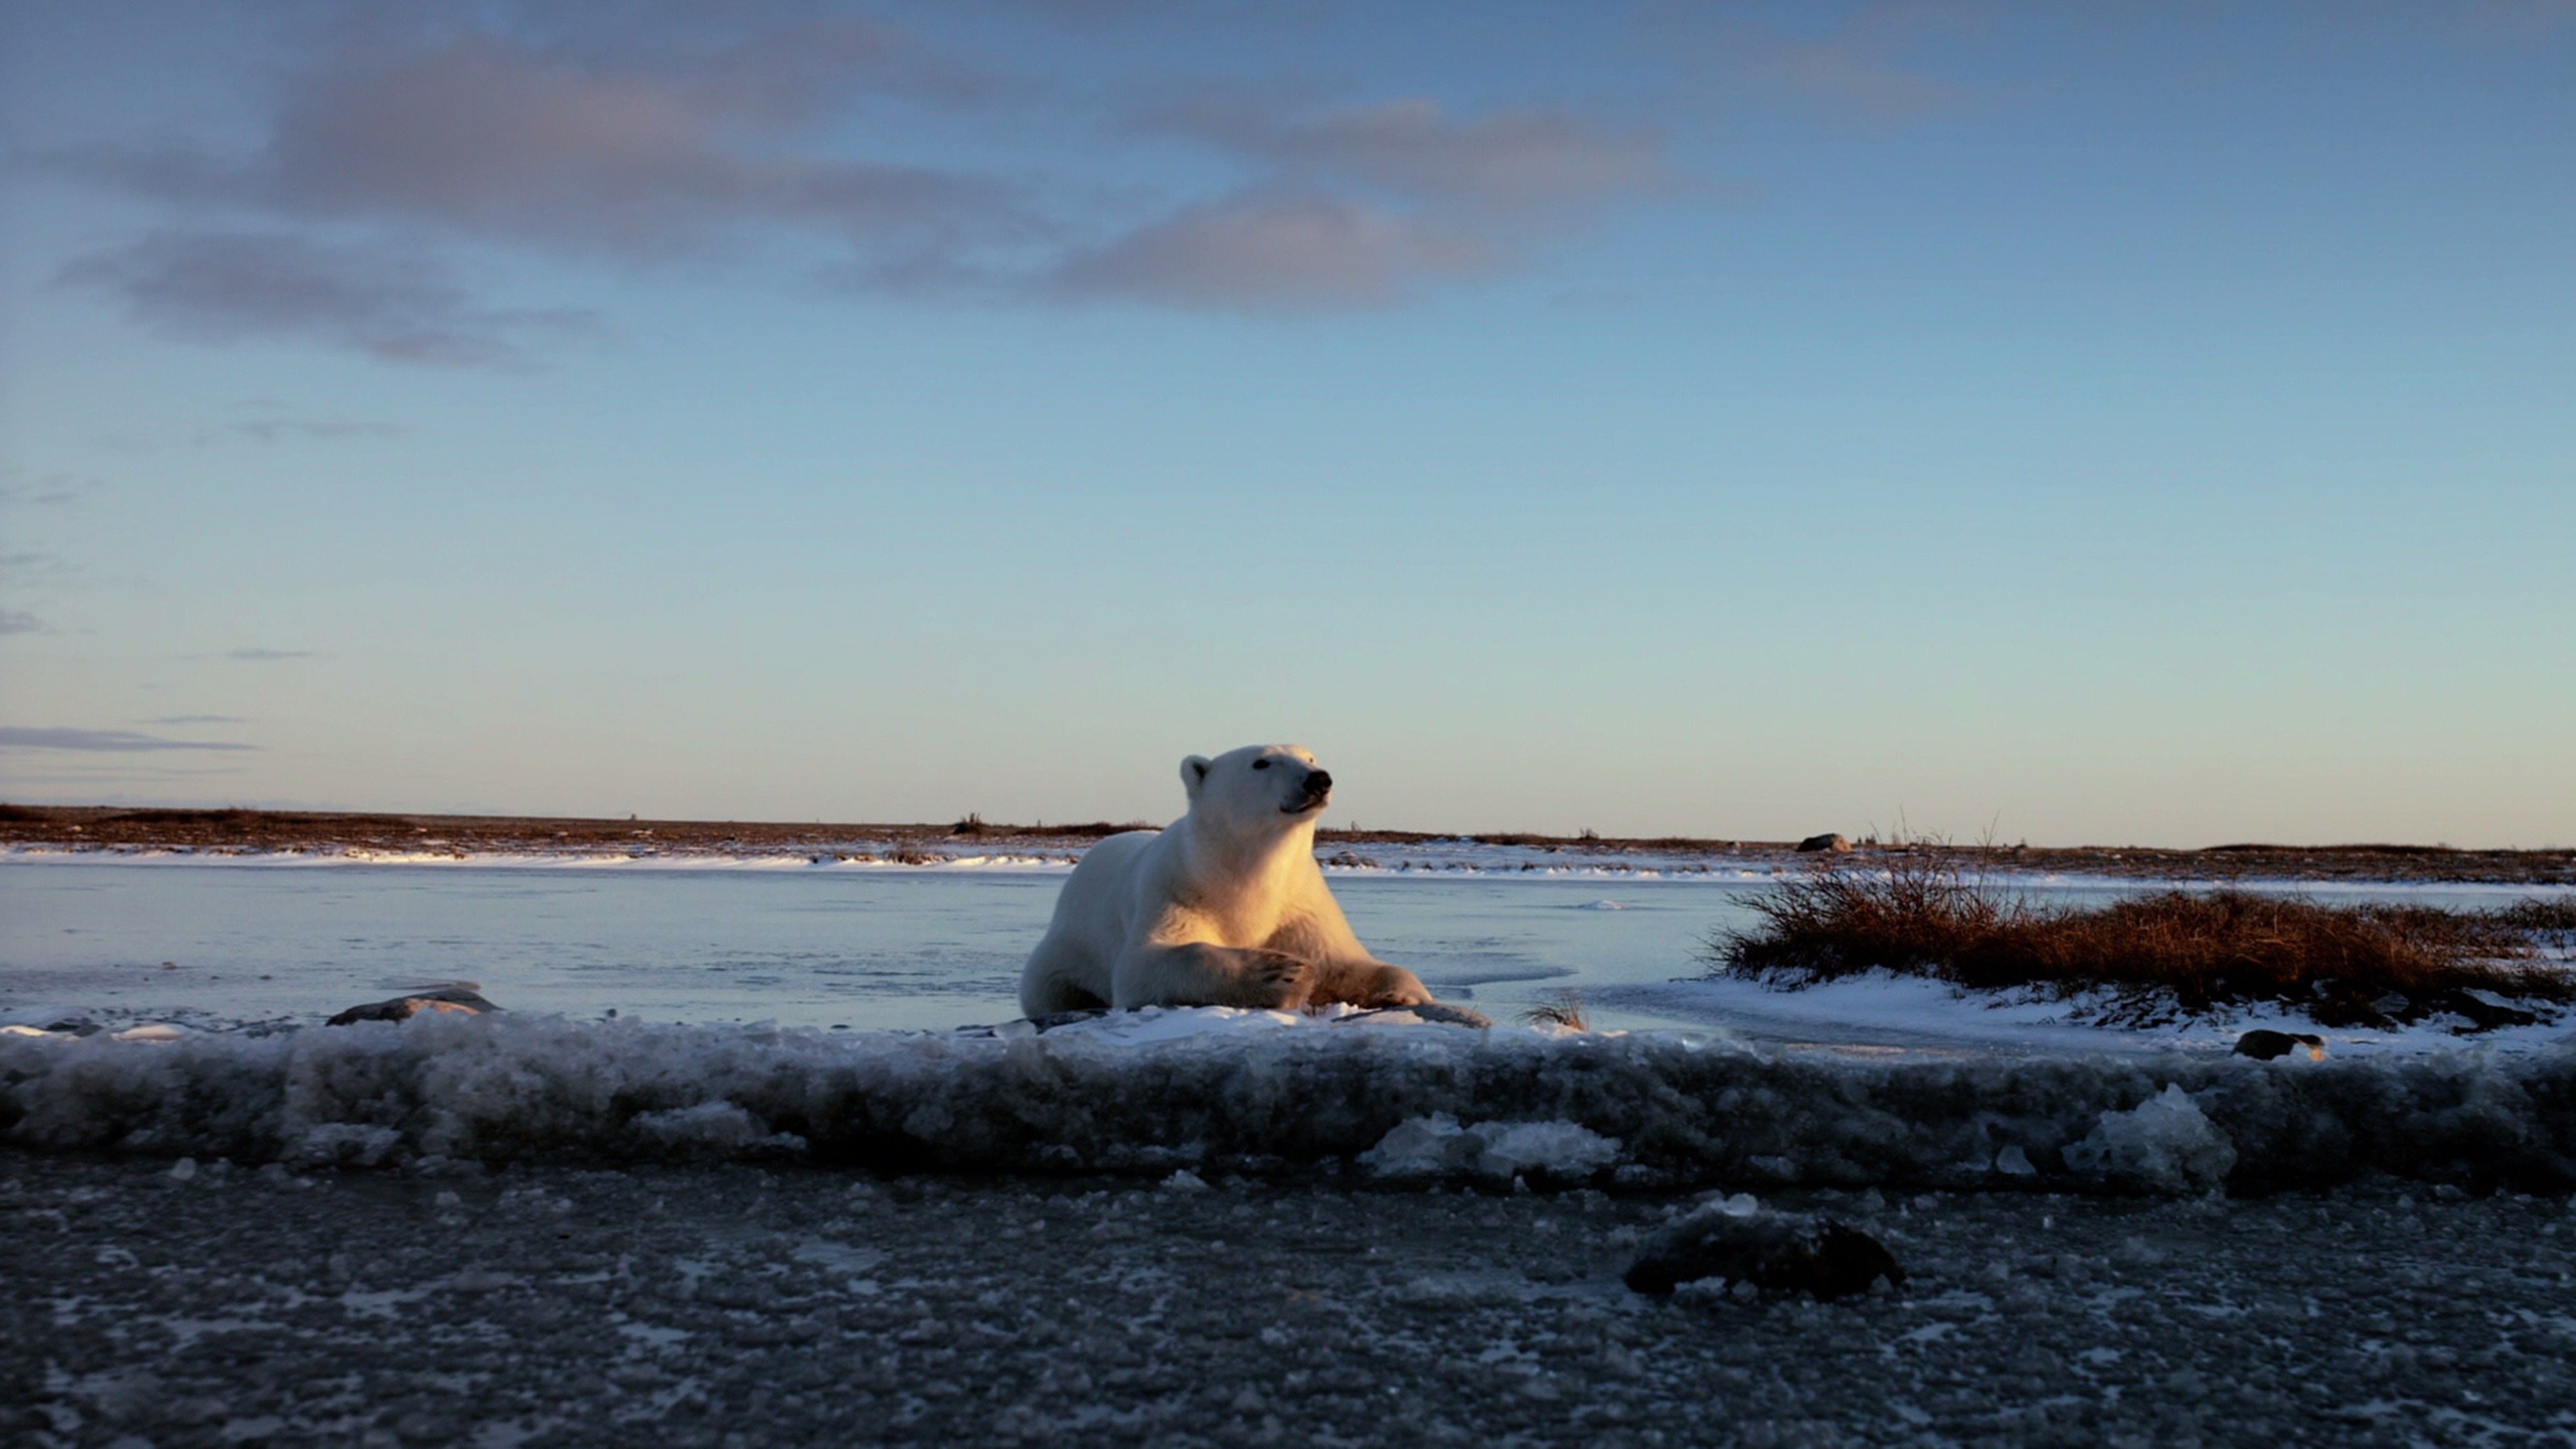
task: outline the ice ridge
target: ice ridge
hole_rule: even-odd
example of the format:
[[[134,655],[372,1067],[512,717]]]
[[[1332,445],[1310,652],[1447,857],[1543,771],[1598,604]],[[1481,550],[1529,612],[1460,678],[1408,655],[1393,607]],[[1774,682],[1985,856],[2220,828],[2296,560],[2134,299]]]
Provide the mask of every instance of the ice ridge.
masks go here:
[[[201,1034],[168,1043],[0,1036],[0,1145],[28,1149],[362,1166],[549,1161],[789,1160],[895,1171],[1361,1174],[1401,1181],[1503,1177],[1525,1159],[1550,1177],[1635,1185],[1978,1187],[2156,1193],[2271,1190],[2331,1184],[2374,1173],[2479,1187],[2576,1189],[2576,1048],[2285,1065],[2227,1057],[2008,1056],[1874,1059],[1763,1050],[1689,1031],[1597,1035],[1444,1028],[1260,1033],[1130,1047],[1076,1034],[965,1036],[583,1022],[516,1014],[307,1029],[277,1035]]]

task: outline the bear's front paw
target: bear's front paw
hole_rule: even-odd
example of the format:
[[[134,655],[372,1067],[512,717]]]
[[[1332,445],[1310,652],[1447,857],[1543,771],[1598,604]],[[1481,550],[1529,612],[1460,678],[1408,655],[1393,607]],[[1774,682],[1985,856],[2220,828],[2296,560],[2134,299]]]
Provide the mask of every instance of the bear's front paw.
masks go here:
[[[1317,972],[1313,963],[1279,952],[1254,952],[1241,977],[1248,1005],[1264,1009],[1299,1010],[1306,1005],[1316,986]]]
[[[1402,1007],[1429,1004],[1436,998],[1411,971],[1391,966],[1380,966],[1367,976],[1356,1004],[1369,1007]]]

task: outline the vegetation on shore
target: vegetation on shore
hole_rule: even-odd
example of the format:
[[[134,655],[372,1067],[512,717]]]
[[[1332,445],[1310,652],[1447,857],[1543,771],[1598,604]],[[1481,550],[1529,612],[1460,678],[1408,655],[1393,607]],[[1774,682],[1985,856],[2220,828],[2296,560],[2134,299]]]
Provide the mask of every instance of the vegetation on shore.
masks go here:
[[[1972,872],[1973,859],[1961,851],[1915,850],[1864,866],[1836,865],[1790,879],[1754,903],[1758,925],[1714,938],[1709,953],[1713,973],[1786,985],[1807,984],[1883,969],[1981,989],[2027,989],[2062,998],[2101,993],[2088,1015],[2100,1021],[2140,1024],[2271,1003],[2327,1026],[2381,1027],[2452,1014],[2479,1030],[2545,1019],[2576,1000],[2576,968],[2543,958],[2542,948],[2576,932],[2576,902],[2533,899],[2490,912],[2372,903],[2340,905],[2226,889],[2197,892],[2169,888],[2087,907],[2036,902],[2007,884]]]
[[[595,852],[717,853],[741,855],[861,852],[900,860],[953,846],[1071,851],[1114,832],[1158,826],[1159,821],[1005,822],[970,812],[949,821],[911,823],[409,814],[216,808],[0,804],[0,848],[250,851],[447,851],[452,853]],[[1980,859],[1996,870],[2157,880],[2457,881],[2547,887],[2576,885],[2576,848],[2474,849],[2402,844],[2291,845],[2233,844],[2196,848],[2016,845],[1981,850]],[[1330,848],[1480,845],[1562,856],[1567,863],[1645,856],[1724,864],[1806,861],[1793,842],[1730,838],[1432,832],[1362,827],[1347,822],[1317,830],[1318,844]],[[1922,843],[1871,836],[1839,859],[1848,863],[1894,861],[1921,853]]]

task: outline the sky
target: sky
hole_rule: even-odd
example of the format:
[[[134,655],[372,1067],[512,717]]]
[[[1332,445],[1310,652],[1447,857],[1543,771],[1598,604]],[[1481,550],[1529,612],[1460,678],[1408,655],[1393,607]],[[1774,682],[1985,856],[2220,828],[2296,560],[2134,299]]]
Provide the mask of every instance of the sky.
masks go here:
[[[1779,838],[1825,831],[2183,847],[2246,840],[2576,846],[2576,5],[2553,3],[1288,4],[985,0],[938,4],[0,2],[0,799],[836,821],[1163,819],[1180,811],[1179,759],[1271,739],[1309,744],[1340,781],[1330,825]]]

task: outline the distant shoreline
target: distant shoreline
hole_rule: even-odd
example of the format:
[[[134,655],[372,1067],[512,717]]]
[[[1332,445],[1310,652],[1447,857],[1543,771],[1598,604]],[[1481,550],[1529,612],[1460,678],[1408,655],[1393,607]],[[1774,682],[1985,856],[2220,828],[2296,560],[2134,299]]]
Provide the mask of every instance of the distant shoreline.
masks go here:
[[[0,847],[75,850],[496,856],[713,856],[754,859],[830,855],[900,864],[936,862],[966,853],[1072,854],[1109,833],[1154,823],[994,824],[971,818],[948,824],[783,823],[333,812],[0,805]],[[2392,844],[2313,846],[2234,844],[2203,848],[1860,845],[1844,855],[1800,853],[1793,842],[1683,837],[1632,838],[1327,829],[1318,831],[1318,847],[1329,852],[1379,848],[1497,847],[1581,865],[1647,858],[1788,868],[1826,859],[1858,863],[1900,852],[1947,849],[1996,872],[2167,880],[2272,880],[2576,886],[2576,850],[2471,850]]]

